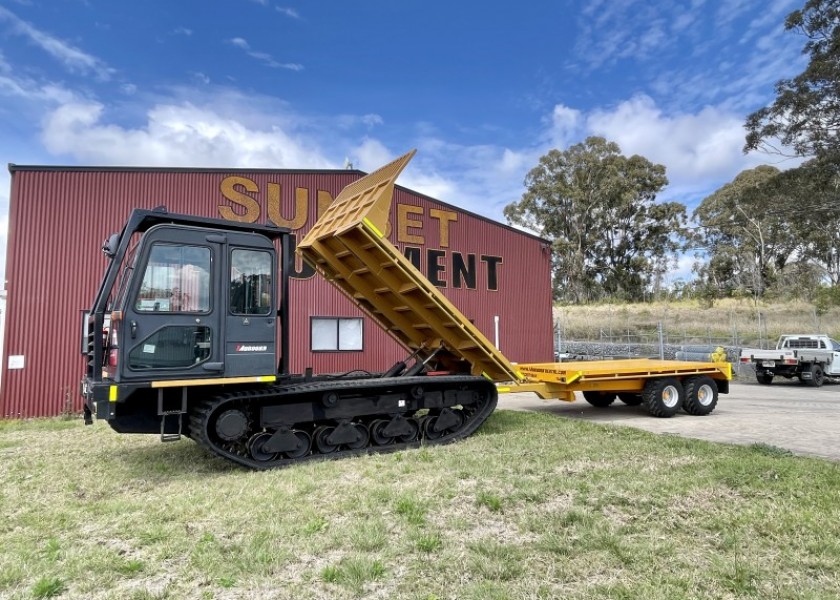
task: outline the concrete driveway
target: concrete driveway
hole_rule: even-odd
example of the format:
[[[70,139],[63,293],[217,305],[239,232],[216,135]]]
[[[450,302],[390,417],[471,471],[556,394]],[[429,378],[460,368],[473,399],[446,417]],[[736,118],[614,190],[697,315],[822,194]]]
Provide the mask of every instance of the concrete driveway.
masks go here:
[[[657,433],[666,433],[718,442],[741,444],[763,443],[786,449],[798,454],[816,456],[840,461],[840,384],[828,383],[820,388],[807,387],[796,381],[783,381],[767,386],[752,382],[732,382],[730,394],[721,394],[716,410],[710,415],[703,417],[694,417],[681,412],[671,418],[665,419],[651,417],[640,407],[625,406],[618,400],[608,408],[591,407],[578,393],[578,400],[572,403],[553,400],[544,401],[529,393],[503,394],[499,396],[499,409],[528,410],[547,412],[560,416],[607,424],[629,426]]]

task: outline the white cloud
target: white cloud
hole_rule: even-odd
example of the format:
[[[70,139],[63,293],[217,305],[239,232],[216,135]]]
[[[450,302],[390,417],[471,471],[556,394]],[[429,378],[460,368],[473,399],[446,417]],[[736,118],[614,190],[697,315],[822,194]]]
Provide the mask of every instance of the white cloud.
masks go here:
[[[395,152],[389,149],[380,141],[367,137],[365,137],[357,147],[351,149],[349,155],[355,168],[366,171],[371,171],[395,159],[399,151]]]
[[[303,65],[296,63],[283,63],[276,60],[268,53],[252,50],[246,39],[239,37],[228,39],[228,43],[243,50],[250,56],[258,60],[271,68],[278,68],[296,71],[301,71],[304,69]]]
[[[229,43],[246,51],[250,49],[248,42],[244,39],[239,37],[235,37],[228,40]]]
[[[350,129],[355,127],[361,125],[369,129],[382,125],[384,122],[383,118],[377,114],[369,113],[371,114],[357,115],[339,115],[336,119],[337,125],[342,129]]]
[[[542,154],[551,148],[565,149],[593,134],[618,143],[625,155],[639,154],[652,161],[666,166],[670,185],[666,192],[667,196],[678,199],[684,194],[696,196],[716,189],[736,176],[740,171],[768,162],[769,157],[756,153],[744,155],[742,151],[745,136],[743,114],[725,106],[707,105],[695,111],[676,112],[663,110],[650,96],[640,94],[610,107],[593,108],[586,113],[562,104],[556,105],[547,121],[546,142],[540,150]],[[537,163],[535,159],[528,167]]]
[[[41,139],[48,151],[52,154],[71,157],[75,161],[91,164],[204,167],[299,168],[330,168],[334,166],[317,147],[301,136],[270,125],[260,128],[250,127],[212,107],[201,107],[190,104],[159,104],[148,110],[146,123],[139,127],[129,128],[103,122],[104,105],[91,102],[77,102],[64,105],[48,114],[44,120]]]
[[[0,75],[0,96],[4,96],[16,98],[30,102],[51,104],[56,103],[62,103],[74,101],[77,97],[76,93],[58,84],[47,82],[39,82],[29,78],[17,76],[10,71],[0,70],[4,74]]]
[[[209,86],[206,93],[194,89],[174,90],[141,112],[141,121],[130,126],[112,123],[108,106],[75,96],[66,97],[59,107],[50,109],[43,121],[41,139],[48,152],[77,162],[94,164],[290,168],[337,168],[348,156],[356,168],[370,172],[413,146],[421,150],[400,183],[437,199],[501,220],[503,206],[521,198],[525,175],[551,147],[563,149],[594,134],[618,143],[625,155],[638,154],[666,166],[670,185],[663,196],[685,202],[709,194],[743,170],[769,161],[767,155],[743,155],[743,116],[722,106],[707,106],[695,112],[667,112],[648,96],[638,95],[612,106],[583,111],[559,103],[546,118],[540,143],[511,147],[455,144],[433,129],[419,125],[415,137],[404,137],[397,148],[386,141],[383,119],[377,115],[304,115],[273,98],[249,96]],[[142,95],[131,102],[146,102]]]
[[[681,35],[692,32],[689,26],[704,14],[699,4],[687,7],[680,3],[651,3],[644,0],[627,0],[608,2],[600,1],[587,3],[578,16],[578,38],[575,45],[575,54],[590,69],[612,65],[621,60],[627,59],[639,61],[666,53],[679,44]]]
[[[276,6],[275,8],[277,12],[294,19],[300,19],[300,15],[299,15],[298,11],[293,8],[287,7]]]
[[[36,28],[29,23],[19,18],[13,13],[4,7],[0,7],[0,20],[5,21],[11,24],[13,32],[23,36],[64,65],[71,72],[91,73],[101,80],[109,80],[115,71],[101,60]]]
[[[550,127],[548,133],[551,145],[558,147],[565,147],[579,140],[582,124],[582,116],[580,111],[558,103],[553,109],[550,121]]]
[[[50,154],[76,163],[101,165],[272,168],[339,168],[348,156],[356,168],[370,172],[414,146],[420,151],[398,182],[402,185],[457,207],[504,222],[503,207],[522,197],[524,176],[550,148],[563,149],[589,135],[601,135],[619,144],[624,155],[639,154],[666,166],[671,184],[662,197],[688,203],[686,196],[698,199],[720,187],[744,169],[766,161],[767,156],[741,154],[744,137],[742,116],[726,108],[708,106],[693,112],[670,113],[658,106],[649,96],[638,95],[612,106],[585,111],[558,104],[545,119],[540,143],[511,147],[455,144],[431,127],[419,125],[414,136],[403,136],[398,147],[370,134],[369,126],[384,124],[379,115],[302,115],[274,98],[247,95],[210,86],[206,92],[193,89],[172,90],[143,111],[141,121],[130,126],[111,121],[112,107],[67,93],[58,107],[48,109],[42,122],[41,141]],[[687,278],[691,265],[681,264],[675,275]],[[149,99],[138,94],[130,100],[141,104]]]
[[[719,107],[707,106],[697,112],[665,114],[649,96],[639,95],[610,109],[598,109],[586,116],[586,128],[592,134],[600,135],[618,143],[625,155],[638,154],[667,167],[671,193],[703,193],[712,191],[734,178],[741,171],[769,161],[767,156],[754,153],[745,156],[742,151],[744,140],[743,116]]]

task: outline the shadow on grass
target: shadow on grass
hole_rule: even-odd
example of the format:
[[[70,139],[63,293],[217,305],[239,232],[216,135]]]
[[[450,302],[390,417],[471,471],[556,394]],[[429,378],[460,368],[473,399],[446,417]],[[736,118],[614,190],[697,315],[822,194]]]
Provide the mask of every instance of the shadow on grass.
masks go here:
[[[148,443],[108,449],[99,459],[104,462],[117,462],[134,478],[177,478],[192,477],[204,480],[215,475],[222,476],[237,473],[258,472],[215,455],[186,438],[174,443],[162,443],[152,436],[148,436]],[[531,430],[541,417],[535,414],[501,410],[494,412],[473,436],[492,437]],[[319,463],[353,459],[349,457],[338,457],[324,456],[267,470],[274,471]],[[358,454],[355,456],[382,456],[401,451],[420,452],[424,446]],[[556,419],[545,415],[547,425]]]
[[[236,472],[248,472],[246,468],[234,464],[203,449],[189,439],[170,443],[158,442],[150,445],[127,447],[108,451],[108,460],[119,462],[134,477],[176,477],[193,476],[205,479],[209,476],[218,475],[225,475]]]

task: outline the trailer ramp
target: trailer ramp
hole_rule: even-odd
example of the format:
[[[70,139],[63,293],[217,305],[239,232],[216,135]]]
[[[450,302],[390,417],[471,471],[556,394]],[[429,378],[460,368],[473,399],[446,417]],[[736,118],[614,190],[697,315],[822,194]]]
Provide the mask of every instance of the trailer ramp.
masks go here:
[[[298,245],[298,252],[326,279],[338,288],[406,348],[416,353],[419,361],[433,356],[449,368],[485,376],[494,381],[520,381],[525,379],[497,348],[433,285],[414,266],[386,237],[395,180],[416,153],[412,151],[346,187]]]

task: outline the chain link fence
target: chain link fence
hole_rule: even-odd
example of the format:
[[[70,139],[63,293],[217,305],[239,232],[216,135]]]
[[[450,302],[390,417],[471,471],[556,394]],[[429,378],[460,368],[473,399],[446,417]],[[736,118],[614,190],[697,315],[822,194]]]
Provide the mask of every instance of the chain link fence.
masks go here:
[[[722,356],[733,365],[733,372],[737,375],[753,375],[752,366],[740,364],[740,350],[745,347],[775,347],[775,339],[770,340],[766,332],[741,332],[734,327],[730,335],[720,335],[719,330],[715,334],[710,326],[705,333],[689,332],[667,327],[661,320],[654,328],[639,328],[622,331],[611,329],[599,329],[596,335],[584,340],[567,338],[561,323],[558,319],[555,323],[555,346],[558,360],[564,357],[576,357],[584,359],[656,358],[674,360],[701,361],[718,360]]]

